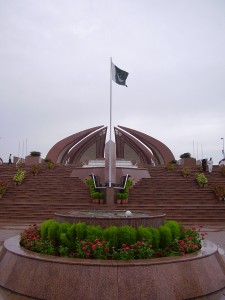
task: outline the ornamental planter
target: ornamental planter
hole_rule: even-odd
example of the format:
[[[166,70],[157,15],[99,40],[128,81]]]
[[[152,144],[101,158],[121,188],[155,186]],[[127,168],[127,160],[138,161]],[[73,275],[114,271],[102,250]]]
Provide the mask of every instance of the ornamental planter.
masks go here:
[[[102,204],[104,204],[104,199],[100,198],[102,199],[99,199],[99,203]]]
[[[191,167],[196,167],[196,159],[194,158],[183,158],[179,160],[179,164],[184,166]]]
[[[41,157],[35,156],[26,156],[25,159],[25,165],[35,165],[41,163],[42,161]]]
[[[165,257],[161,258],[132,261],[112,261],[88,259],[74,259],[62,257],[56,257],[35,253],[34,254],[19,247],[18,237],[14,237],[5,241],[0,258],[0,283],[2,287],[20,294],[28,296],[33,298],[50,300],[55,299],[68,299],[72,300],[85,299],[99,300],[138,299],[158,300],[171,299],[194,299],[203,296],[209,295],[225,287],[225,281],[224,272],[225,264],[219,253],[216,245],[206,240],[203,250],[195,253],[189,254],[183,257]],[[98,280],[93,280],[93,278],[98,278]]]

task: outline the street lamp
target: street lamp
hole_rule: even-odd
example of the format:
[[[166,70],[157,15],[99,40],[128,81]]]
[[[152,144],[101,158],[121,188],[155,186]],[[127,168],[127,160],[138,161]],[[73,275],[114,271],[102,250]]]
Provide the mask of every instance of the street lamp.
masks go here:
[[[224,138],[221,138],[223,145],[222,146],[222,150],[223,158],[225,158],[224,151]]]

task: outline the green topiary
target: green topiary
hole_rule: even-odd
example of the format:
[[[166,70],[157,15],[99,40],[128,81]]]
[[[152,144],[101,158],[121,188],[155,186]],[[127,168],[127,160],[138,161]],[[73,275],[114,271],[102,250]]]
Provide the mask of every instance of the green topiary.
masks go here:
[[[88,225],[87,224],[86,233],[86,239],[89,240],[102,239],[103,237],[103,230],[100,226]]]
[[[154,248],[158,248],[159,247],[160,239],[160,234],[158,228],[153,227],[149,227],[150,232],[151,230],[152,236],[152,243]]]
[[[41,227],[41,236],[44,238],[42,239],[47,239],[48,235],[48,230],[50,225],[56,221],[54,219],[50,219],[45,221],[41,224],[40,229]]]
[[[136,229],[128,225],[123,226],[119,227],[118,233],[119,239],[119,241],[120,247],[123,243],[129,245],[135,243],[136,241]]]
[[[76,222],[76,236],[78,240],[85,240],[86,238],[86,236],[87,224],[82,222],[78,222],[77,224]]]
[[[54,241],[57,246],[59,244],[60,236],[59,227],[59,223],[58,223],[55,221],[51,223],[50,224],[48,228],[48,236],[50,240]]]
[[[137,240],[142,241],[142,240],[146,241],[150,244],[152,244],[153,240],[153,236],[151,231],[149,227],[147,227],[139,226],[137,229]]]
[[[159,227],[160,239],[160,245],[159,243],[160,248],[165,248],[171,243],[173,239],[172,238],[172,234],[170,228],[167,226],[163,225]]]
[[[31,151],[30,154],[30,156],[36,157],[40,157],[41,156],[41,152],[37,151]]]
[[[178,222],[171,220],[167,220],[164,225],[170,228],[172,234],[172,238],[175,239],[179,239],[181,234],[181,226]]]
[[[189,153],[184,153],[180,155],[180,158],[191,158],[191,154]]]
[[[118,248],[119,246],[118,231],[118,227],[116,226],[111,226],[107,228],[104,231],[104,239],[108,241],[110,246],[111,247]]]
[[[70,228],[68,229],[67,234],[67,235],[70,240],[71,241],[75,241],[77,237],[76,230],[76,224],[72,224]]]

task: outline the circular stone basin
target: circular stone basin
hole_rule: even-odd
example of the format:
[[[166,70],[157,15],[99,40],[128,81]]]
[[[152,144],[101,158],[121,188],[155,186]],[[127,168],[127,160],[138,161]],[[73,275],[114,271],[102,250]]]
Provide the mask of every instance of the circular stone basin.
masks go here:
[[[144,226],[158,227],[164,223],[166,214],[149,214],[144,212],[138,211],[114,210],[80,210],[78,211],[71,211],[55,212],[55,219],[60,222],[67,222],[71,223],[84,222],[90,225],[98,225],[104,228],[111,226],[118,226],[129,225],[133,227]]]

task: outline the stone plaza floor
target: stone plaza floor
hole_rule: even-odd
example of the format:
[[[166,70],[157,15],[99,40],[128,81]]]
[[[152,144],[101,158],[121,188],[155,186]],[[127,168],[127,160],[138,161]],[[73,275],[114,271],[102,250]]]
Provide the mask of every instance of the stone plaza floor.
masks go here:
[[[207,233],[207,235],[206,239],[211,241],[217,245],[218,246],[218,250],[225,262],[225,226],[221,226],[217,225],[219,226],[210,226],[206,228],[202,228],[201,231]],[[14,226],[13,225],[9,226],[7,225],[3,226],[4,225],[0,226],[0,252],[2,247],[5,240],[11,237],[18,235],[24,229],[28,227],[23,225],[19,226],[18,225]],[[22,300],[35,299],[29,297],[23,296],[12,292],[1,287],[0,288],[0,300]],[[217,292],[208,296],[195,298],[195,299],[212,300],[225,300],[225,287],[224,289]],[[166,294],[165,296],[165,300],[171,300],[166,298]],[[68,299],[61,299],[64,300],[70,300]],[[124,300],[122,299],[117,299],[120,300]],[[109,300],[111,299],[106,299]]]

